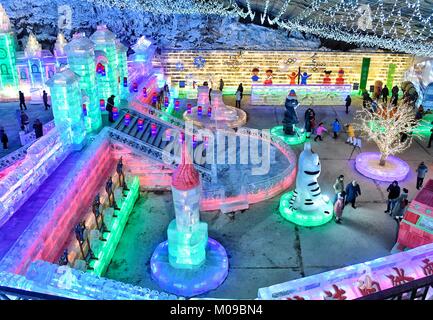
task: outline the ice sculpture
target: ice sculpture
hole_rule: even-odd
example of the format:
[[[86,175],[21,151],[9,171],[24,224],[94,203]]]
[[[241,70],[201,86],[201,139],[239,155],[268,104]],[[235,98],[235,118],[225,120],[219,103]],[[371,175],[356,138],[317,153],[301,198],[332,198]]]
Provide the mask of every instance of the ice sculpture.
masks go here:
[[[0,51],[0,66],[2,66],[2,69],[0,73],[0,99],[5,98],[12,98],[17,96],[18,86],[18,77],[16,71],[16,61],[15,50],[16,52],[14,36],[11,30],[10,24],[10,20],[1,4],[0,5],[0,48],[2,48]]]
[[[176,218],[170,223],[167,231],[168,241],[161,243],[156,249],[151,259],[151,265],[152,277],[158,282],[160,287],[169,292],[184,296],[192,296],[203,293],[216,288],[225,280],[228,272],[228,259],[224,248],[215,240],[208,238],[208,227],[206,223],[200,221],[199,210],[199,204],[201,189],[200,177],[190,159],[184,142],[182,156],[182,162],[174,172],[172,178],[172,189],[174,206]]]
[[[96,74],[98,84],[97,88],[98,92],[98,99],[101,100],[101,99],[105,100],[112,95],[119,96],[118,77],[118,73],[117,69],[118,65],[118,58],[116,40],[115,35],[110,31],[109,31],[105,25],[98,25],[96,31],[90,38],[95,44],[96,65],[101,62],[105,69],[105,74]]]
[[[69,69],[63,69],[63,70],[55,74],[47,83],[51,90],[51,98],[54,120],[56,127],[61,127],[65,129],[60,131],[59,132],[65,144],[71,143],[75,149],[81,149],[86,135],[82,109],[82,101],[81,92],[79,84],[79,76]]]
[[[120,98],[125,100],[127,99],[129,94],[128,81],[128,73],[127,56],[127,52],[128,48],[122,44],[119,40],[116,40],[117,58],[118,63],[117,68],[118,75],[120,83],[119,94],[120,92]]]
[[[95,66],[95,60],[94,45],[92,41],[85,37],[84,33],[76,33],[70,43],[66,45],[64,49],[68,57],[69,68],[74,72],[80,76],[79,83],[82,95],[86,97],[86,106],[87,114],[84,118],[87,132],[97,131],[102,126],[101,113],[97,99],[96,88],[97,88]]]
[[[330,221],[333,215],[333,206],[328,197],[321,194],[321,190],[317,180],[321,172],[321,166],[319,156],[311,150],[311,145],[309,142],[304,144],[304,149],[299,158],[298,165],[298,171],[296,181],[296,187],[294,191],[291,191],[283,195],[280,200],[280,212],[284,218],[296,224],[303,226],[316,226],[324,224]]]

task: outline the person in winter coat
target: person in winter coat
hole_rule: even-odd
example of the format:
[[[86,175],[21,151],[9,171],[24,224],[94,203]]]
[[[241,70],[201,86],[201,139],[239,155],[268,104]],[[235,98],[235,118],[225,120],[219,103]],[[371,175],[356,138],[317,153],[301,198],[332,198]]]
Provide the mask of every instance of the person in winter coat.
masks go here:
[[[328,131],[325,127],[323,123],[322,121],[316,129],[316,138],[315,136],[314,141],[318,142],[317,141],[317,139],[321,141],[323,141],[322,137],[323,133]]]
[[[44,89],[43,92],[43,101],[45,109],[46,110],[51,107],[48,103],[48,96],[46,91]]]
[[[381,93],[382,97],[382,101],[385,103],[387,103],[389,94],[389,88],[388,90],[387,85],[385,85],[384,88],[383,88]]]
[[[339,121],[337,120],[339,119],[335,119],[335,120],[332,125],[333,131],[333,138],[336,139],[338,138],[338,135],[341,130],[341,125]]]
[[[42,122],[38,119],[36,119],[33,125],[33,129],[35,130],[35,134],[36,138],[37,139],[43,136],[43,126]]]
[[[2,143],[3,147],[4,150],[8,149],[8,137],[4,129],[5,128],[0,128],[0,139]]]
[[[391,93],[392,91],[391,98],[391,103],[395,106],[397,106],[398,100],[399,87],[397,85],[393,87]]]
[[[112,124],[113,123],[115,122],[113,118],[113,114],[114,102],[115,95],[111,95],[107,100],[106,110],[108,111],[109,115],[109,120]]]
[[[241,104],[242,94],[239,90],[240,89],[238,89],[235,94],[236,102],[235,107],[237,108],[241,108]]]
[[[367,90],[364,89],[362,94],[363,100],[363,106],[365,109],[370,102],[371,98]]]
[[[425,176],[428,171],[428,168],[422,161],[416,170],[417,174],[417,183],[416,188],[418,191],[422,187]]]
[[[388,186],[387,191],[388,193],[387,208],[385,212],[386,213],[390,213],[394,208],[400,195],[400,188],[397,181],[395,180]]]
[[[224,86],[224,82],[222,78],[221,78],[219,82],[219,89],[222,93]]]
[[[348,108],[350,107],[352,100],[350,95],[347,95],[346,99],[345,100],[346,104],[345,102],[346,114],[348,114]]]
[[[24,93],[21,91],[19,91],[19,95],[20,109],[23,110],[27,110],[27,107],[26,106]]]
[[[396,203],[396,204],[390,214],[395,219],[399,221],[399,220],[403,218],[404,214],[405,211],[408,205],[408,189],[404,188],[403,188],[401,193]]]
[[[315,113],[313,109],[312,108],[308,108],[305,113],[304,116],[305,128],[306,134],[307,132],[307,137],[311,137],[310,136],[314,129],[315,125]]]
[[[340,175],[336,180],[333,186],[334,192],[335,192],[335,196],[333,201],[334,205],[337,200],[339,194],[344,191],[344,175]]]
[[[346,141],[346,143],[353,144],[355,141],[355,131],[352,124],[350,124],[350,123],[346,125],[346,128],[348,137]]]
[[[351,204],[354,209],[356,209],[356,198],[361,195],[361,192],[359,184],[355,181],[357,180],[354,180],[346,186],[346,191],[345,189],[346,195],[345,205],[347,205],[348,203],[352,203]]]
[[[21,113],[20,117],[21,125],[21,129],[23,130],[27,133],[29,130],[29,123],[30,123],[28,115],[22,110]]]
[[[346,194],[345,191],[342,191],[342,192],[338,194],[337,200],[334,205],[335,220],[339,225],[341,222],[342,217],[345,204],[345,202],[344,204]]]

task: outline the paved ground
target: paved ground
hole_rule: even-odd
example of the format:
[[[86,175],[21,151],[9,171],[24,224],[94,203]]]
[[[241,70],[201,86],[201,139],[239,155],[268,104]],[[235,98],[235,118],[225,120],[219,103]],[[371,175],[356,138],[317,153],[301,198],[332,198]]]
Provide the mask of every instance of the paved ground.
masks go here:
[[[8,150],[4,150],[0,145],[0,158],[20,148],[21,146],[19,137],[20,125],[17,118],[16,114],[16,110],[19,110],[19,102],[11,102],[9,103],[0,103],[0,126],[3,126],[8,136],[9,140],[9,146]],[[45,110],[42,104],[34,104],[27,103],[27,111],[25,111],[29,118],[30,122],[30,127],[32,127],[34,120],[38,119],[44,124],[52,120],[53,118],[52,109]]]
[[[322,173],[319,179],[323,193],[333,195],[332,185],[339,174],[344,174],[346,183],[354,179],[359,181],[362,191],[356,211],[349,207],[344,211],[343,224],[339,225],[332,222],[318,228],[306,228],[298,227],[283,219],[278,213],[279,197],[251,206],[246,212],[237,215],[232,219],[226,215],[215,213],[202,213],[202,220],[209,224],[209,235],[223,244],[229,254],[230,270],[228,278],[217,290],[207,293],[204,297],[233,298],[256,298],[258,288],[306,276],[388,255],[395,242],[397,229],[397,223],[384,213],[387,184],[365,178],[354,170],[354,160],[348,160],[353,148],[345,144],[345,133],[337,141],[326,135],[323,142],[312,142],[314,151],[319,153],[322,164]],[[166,229],[169,222],[175,217],[170,193],[155,194],[146,192],[139,200],[129,220],[123,236],[107,272],[107,277],[150,288],[160,289],[150,276],[149,261],[155,247],[166,238]],[[270,128],[281,123],[283,112],[282,107],[260,107],[244,106],[249,116],[247,126],[257,128]],[[427,178],[432,177],[433,172],[432,159],[433,152],[425,147],[427,142],[418,140],[401,156],[414,170],[421,160],[431,168]],[[355,110],[346,115],[342,107],[314,107],[317,121],[323,121],[328,128],[336,117],[343,123],[350,122]],[[409,200],[415,195],[416,175],[412,172],[400,185],[409,189]],[[378,151],[374,145],[364,142],[363,151]],[[298,114],[302,117],[306,107],[299,107]],[[227,98],[228,104],[234,105],[232,98]],[[294,147],[297,153],[301,152],[301,147]]]

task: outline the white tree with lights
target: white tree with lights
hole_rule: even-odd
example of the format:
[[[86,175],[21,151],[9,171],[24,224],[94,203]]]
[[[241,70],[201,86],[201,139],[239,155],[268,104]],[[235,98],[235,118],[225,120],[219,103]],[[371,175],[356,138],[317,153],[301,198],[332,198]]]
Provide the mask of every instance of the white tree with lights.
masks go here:
[[[414,137],[413,129],[417,124],[413,107],[405,103],[395,107],[390,104],[386,105],[382,104],[378,105],[376,112],[371,112],[370,108],[363,108],[356,113],[355,120],[357,121],[354,125],[356,129],[360,130],[362,136],[376,144],[380,152],[380,158],[379,165],[384,166],[389,155],[395,155],[401,153],[411,145]]]

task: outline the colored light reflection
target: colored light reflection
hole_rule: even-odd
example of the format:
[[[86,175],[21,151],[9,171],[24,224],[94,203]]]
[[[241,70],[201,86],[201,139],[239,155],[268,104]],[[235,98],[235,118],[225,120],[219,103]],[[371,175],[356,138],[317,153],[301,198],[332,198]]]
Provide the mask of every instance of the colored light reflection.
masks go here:
[[[301,144],[305,142],[307,138],[306,136],[306,132],[301,128],[295,127],[295,135],[285,135],[283,126],[276,126],[271,129],[271,134],[280,138],[286,143],[289,145],[296,145]]]
[[[387,181],[391,182],[395,180],[400,181],[404,180],[407,176],[410,170],[409,165],[404,161],[397,157],[393,156],[388,156],[384,166],[379,166],[380,157],[380,153],[376,152],[365,152],[358,154],[355,160],[355,166],[356,170],[366,177],[377,180],[382,181]]]

